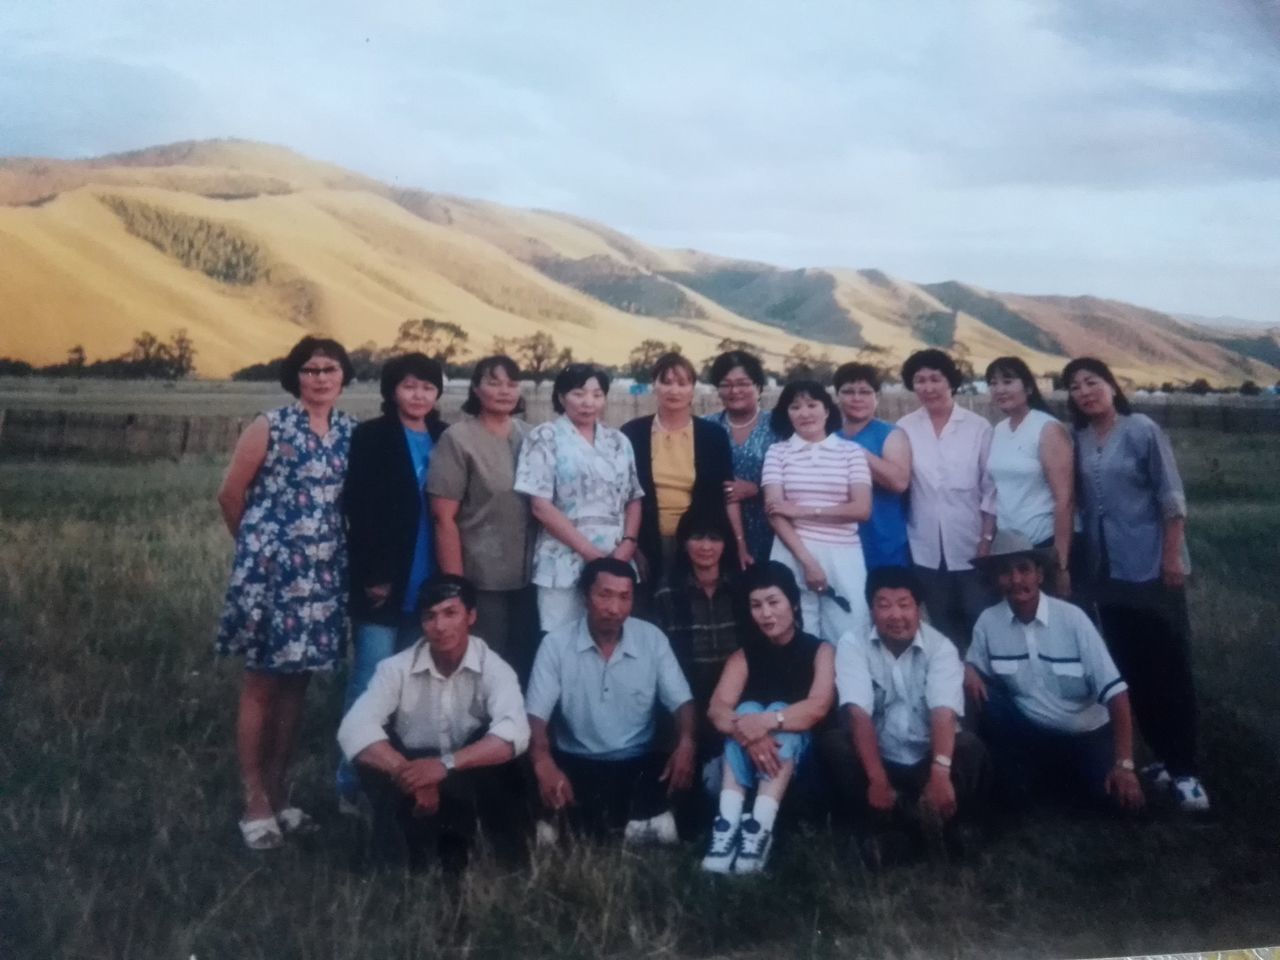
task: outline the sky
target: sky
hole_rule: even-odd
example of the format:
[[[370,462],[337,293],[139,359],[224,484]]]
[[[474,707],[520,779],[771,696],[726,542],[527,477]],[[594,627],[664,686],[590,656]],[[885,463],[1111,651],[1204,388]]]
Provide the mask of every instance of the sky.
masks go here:
[[[1006,292],[1108,296],[1167,311],[1280,323],[1280,0],[878,0],[473,2],[155,0],[0,0],[0,154],[76,158],[188,139],[236,137],[275,143],[397,184],[588,216],[649,242],[793,266],[873,267],[919,283],[955,279]]]

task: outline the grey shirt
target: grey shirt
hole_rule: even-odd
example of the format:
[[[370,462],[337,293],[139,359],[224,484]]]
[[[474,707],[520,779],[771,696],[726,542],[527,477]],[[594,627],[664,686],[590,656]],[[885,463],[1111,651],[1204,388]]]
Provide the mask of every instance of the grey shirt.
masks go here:
[[[1078,502],[1083,516],[1084,539],[1090,576],[1102,574],[1103,542],[1112,579],[1129,582],[1148,582],[1160,578],[1164,520],[1186,516],[1186,498],[1169,439],[1156,423],[1143,414],[1120,415],[1101,447],[1092,425],[1075,431]],[[1184,539],[1183,558],[1184,571],[1191,572]]]

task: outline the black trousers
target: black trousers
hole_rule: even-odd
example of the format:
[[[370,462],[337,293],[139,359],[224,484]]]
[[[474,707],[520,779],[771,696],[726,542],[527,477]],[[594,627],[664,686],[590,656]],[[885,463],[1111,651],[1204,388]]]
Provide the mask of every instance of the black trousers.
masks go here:
[[[916,805],[933,769],[932,755],[912,766],[885,761],[884,765],[888,778],[898,795],[897,807],[891,812],[872,811],[867,802],[869,780],[854,747],[847,725],[841,724],[820,735],[817,746],[834,796],[833,813],[837,821],[868,831],[917,822]],[[983,814],[990,785],[990,766],[987,751],[981,740],[968,731],[957,731],[951,770],[951,777],[957,800],[956,819],[975,820]]]
[[[976,569],[955,571],[925,567],[917,564],[914,568],[922,586],[929,623],[952,640],[963,657],[971,642],[974,624],[983,610],[997,602],[999,598],[982,572]]]
[[[576,801],[567,814],[569,825],[575,830],[591,836],[602,837],[622,830],[628,821],[649,819],[669,809],[666,785],[659,780],[667,759],[659,753],[647,753],[634,758],[619,760],[601,760],[553,750],[554,761],[569,780]]]
[[[439,786],[440,802],[437,812],[428,816],[416,812],[413,798],[402,792],[388,775],[361,767],[361,782],[373,809],[373,853],[378,860],[421,869],[437,859],[447,871],[463,868],[480,831],[492,845],[496,855],[507,860],[515,860],[524,854],[529,823],[523,782],[514,760],[500,765],[451,772]],[[409,760],[439,755],[437,751],[400,750]]]
[[[1141,735],[1155,756],[1166,764],[1171,776],[1195,775],[1197,770],[1197,709],[1190,659],[1190,631],[1185,589],[1169,589],[1160,580],[1141,583],[1108,581],[1099,592],[1097,606],[1100,630],[1122,676],[1128,683],[1133,712]]]

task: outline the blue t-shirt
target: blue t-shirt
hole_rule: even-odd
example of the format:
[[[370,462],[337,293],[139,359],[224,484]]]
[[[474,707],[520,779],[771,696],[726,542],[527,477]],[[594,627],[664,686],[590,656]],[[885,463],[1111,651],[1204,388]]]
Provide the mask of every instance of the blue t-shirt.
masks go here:
[[[429,462],[434,444],[429,432],[420,432],[403,427],[415,474],[420,498],[420,514],[413,558],[402,604],[402,612],[414,613],[419,589],[432,572],[432,547],[428,508],[425,492],[425,484]]]
[[[870,570],[886,566],[910,566],[904,494],[893,493],[873,483],[873,499],[871,517],[858,525],[858,531],[863,549],[866,568]],[[871,419],[862,430],[852,437],[842,431],[836,432],[841,438],[856,443],[876,456],[883,456],[884,444],[895,426],[883,420]]]

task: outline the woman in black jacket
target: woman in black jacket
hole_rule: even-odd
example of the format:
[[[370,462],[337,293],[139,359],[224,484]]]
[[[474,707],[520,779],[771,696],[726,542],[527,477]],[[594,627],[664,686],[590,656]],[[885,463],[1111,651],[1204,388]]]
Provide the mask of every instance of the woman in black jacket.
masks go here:
[[[350,585],[349,607],[353,623],[355,653],[348,677],[344,713],[364,690],[380,661],[414,642],[422,633],[414,612],[418,589],[432,572],[434,558],[424,485],[432,450],[445,427],[435,406],[443,389],[443,370],[438,362],[418,352],[393,357],[384,365],[381,377],[382,415],[357,426],[352,437],[342,503],[347,523]],[[343,760],[338,769],[337,786],[341,808],[355,802],[359,784],[354,768]]]
[[[725,485],[734,479],[732,455],[727,434],[717,425],[693,415],[692,408],[697,374],[690,361],[679,353],[666,353],[656,361],[653,370],[653,388],[657,401],[657,414],[631,420],[621,428],[633,446],[638,475],[644,494],[638,548],[647,566],[646,579],[655,587],[661,580],[664,568],[674,559],[676,528],[682,515],[693,506],[703,510],[726,509],[742,565],[752,562],[745,545],[740,507],[737,502],[725,504]]]

